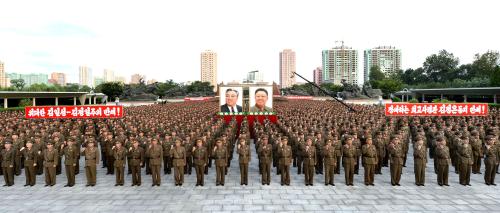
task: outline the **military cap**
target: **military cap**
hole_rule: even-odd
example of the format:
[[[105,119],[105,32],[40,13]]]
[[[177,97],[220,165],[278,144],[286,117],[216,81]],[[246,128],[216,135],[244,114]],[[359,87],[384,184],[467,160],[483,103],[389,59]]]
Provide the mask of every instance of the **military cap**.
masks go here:
[[[49,141],[48,143],[47,141],[47,145],[53,145],[53,142]]]
[[[5,141],[4,144],[11,144],[13,143],[9,140],[7,141]]]
[[[487,135],[486,138],[486,140],[494,140],[495,138],[495,136],[491,135]]]

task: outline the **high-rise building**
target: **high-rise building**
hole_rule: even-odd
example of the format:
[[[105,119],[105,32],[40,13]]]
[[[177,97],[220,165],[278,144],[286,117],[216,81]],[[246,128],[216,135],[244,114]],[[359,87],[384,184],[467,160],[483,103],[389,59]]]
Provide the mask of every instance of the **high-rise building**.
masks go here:
[[[319,85],[323,83],[323,71],[321,67],[317,67],[317,68],[313,70],[313,75],[314,83],[318,84]]]
[[[358,72],[358,52],[349,47],[342,45],[333,48],[329,50],[322,50],[323,76],[323,82],[330,82],[340,86],[343,79],[348,83],[353,84],[362,84],[358,78],[360,76]]]
[[[290,49],[284,49],[279,55],[280,64],[279,65],[280,83],[280,87],[283,88],[287,88],[293,86],[296,82],[295,75],[292,73],[296,72],[296,56],[295,52]]]
[[[401,69],[401,50],[391,46],[380,46],[372,49],[364,50],[364,75],[363,77],[365,82],[369,81],[369,77],[370,69],[374,66],[378,66],[381,72],[387,75],[393,74],[394,73]]]
[[[37,74],[24,74],[12,73],[8,73],[7,75],[9,79],[14,80],[20,79],[24,80],[25,86],[26,87],[28,87],[34,84],[48,84],[48,75],[46,74],[41,73]]]
[[[7,76],[5,72],[5,69],[4,64],[1,60],[0,62],[0,88],[4,88],[8,87],[8,83],[7,80],[8,82]]]
[[[217,86],[217,53],[210,50],[207,50],[201,53],[201,81],[204,82],[208,82],[211,84],[210,85],[214,86],[214,91],[216,90]]]
[[[139,84],[141,79],[145,80],[145,76],[138,74],[133,74],[131,77],[130,85],[131,84]]]
[[[97,87],[99,85],[106,82],[104,80],[102,77],[96,77],[98,76],[94,77],[93,81],[93,85]]]
[[[109,69],[104,69],[103,74],[103,81],[106,82],[111,82],[115,81],[114,71]]]
[[[91,87],[93,86],[93,82],[92,71],[89,67],[85,66],[80,66],[79,69],[79,84],[83,86],[84,85]]]
[[[64,73],[53,72],[52,74],[51,72],[51,78],[49,79],[49,83],[54,84],[56,84],[62,86],[66,86],[66,74]]]
[[[116,76],[115,79],[116,82],[119,82],[125,84],[126,80],[124,76]]]
[[[243,82],[248,83],[252,83],[263,82],[263,73],[257,70],[253,71],[251,71],[247,73],[247,77],[245,81]]]

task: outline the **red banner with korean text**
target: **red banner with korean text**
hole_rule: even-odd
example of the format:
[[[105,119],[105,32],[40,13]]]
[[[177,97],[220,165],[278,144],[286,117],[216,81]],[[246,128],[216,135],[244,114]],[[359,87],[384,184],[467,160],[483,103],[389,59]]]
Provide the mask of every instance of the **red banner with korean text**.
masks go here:
[[[488,113],[488,104],[484,103],[387,103],[385,106],[385,115],[388,116],[486,116]]]
[[[30,119],[52,119],[69,118],[67,119],[76,118],[122,118],[124,115],[123,106],[120,105],[116,106],[90,105],[83,106],[49,106],[29,107],[25,107],[25,118]]]

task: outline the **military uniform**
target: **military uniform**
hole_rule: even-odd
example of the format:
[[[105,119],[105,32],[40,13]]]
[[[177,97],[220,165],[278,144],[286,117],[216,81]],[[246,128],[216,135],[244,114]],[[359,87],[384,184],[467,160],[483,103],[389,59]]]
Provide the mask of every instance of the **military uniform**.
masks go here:
[[[96,182],[96,168],[99,162],[99,150],[95,147],[91,147],[93,148],[86,148],[82,153],[85,157],[85,169],[87,182],[87,186],[95,186]]]
[[[170,151],[172,146],[173,146],[173,143],[171,139],[167,140],[165,140],[162,144],[164,156],[163,155],[163,160],[164,174],[171,174],[172,163],[172,159],[170,155]]]
[[[463,144],[462,146],[458,147],[458,155],[459,159],[457,160],[461,163],[459,163],[459,176],[460,184],[465,185],[470,185],[470,180],[471,168],[473,164],[473,153],[471,145],[467,144]]]
[[[122,147],[118,148],[116,146],[113,150],[114,164],[116,175],[116,182],[115,186],[119,185],[123,186],[124,182],[124,170],[127,158],[127,152],[126,148]]]
[[[33,186],[36,184],[36,167],[38,156],[37,150],[32,147],[31,149],[26,148],[22,150],[22,154],[24,158],[24,164],[26,179],[26,185]]]
[[[271,171],[271,164],[273,157],[272,146],[268,144],[263,146],[263,144],[259,146],[258,150],[259,156],[260,166],[262,169],[262,182],[263,186],[265,184],[269,185],[271,179],[270,175]]]
[[[163,148],[159,145],[150,145],[149,149],[147,150],[146,155],[149,159],[150,167],[152,175],[152,186],[160,186],[161,182],[161,167],[163,159]]]
[[[281,175],[281,185],[285,185],[283,184],[289,185],[290,183],[290,165],[292,162],[292,150],[290,146],[287,145],[285,146],[278,147],[277,151],[279,158],[279,164]]]
[[[343,148],[343,154],[342,163],[344,168],[346,185],[353,185],[353,178],[356,161],[356,156],[357,152],[355,147],[353,145],[349,146],[346,143]]]
[[[218,145],[212,153],[213,158],[215,159],[216,171],[216,185],[224,185],[225,181],[225,172],[227,164],[228,158],[228,154],[225,146],[218,147]]]
[[[472,136],[470,140],[470,144],[472,147],[472,159],[473,163],[472,168],[472,173],[477,174],[481,174],[480,169],[481,171],[481,159],[483,155],[483,145],[481,139],[473,137]],[[472,134],[474,135],[477,134],[473,132]]]
[[[186,141],[184,145],[186,153],[186,163],[184,171],[184,174],[188,174],[191,175],[192,171],[193,164],[192,151],[193,145],[191,141]]]
[[[305,184],[306,186],[311,185],[313,185],[314,173],[316,162],[316,157],[317,159],[316,152],[316,148],[313,146],[306,146],[306,147],[303,153],[304,165],[305,180]]]
[[[175,185],[182,185],[184,181],[184,168],[186,165],[186,152],[185,148],[181,146],[177,147],[176,146],[170,150],[170,156],[172,157],[173,161],[174,173],[175,181]]]
[[[56,167],[58,163],[58,159],[59,157],[58,152],[56,148],[54,148],[51,150],[48,149],[44,150],[44,159],[45,175],[45,179],[46,185],[44,186],[52,186],[56,184]]]
[[[399,144],[398,145],[392,144],[389,149],[390,155],[390,163],[391,179],[391,183],[394,187],[394,185],[399,185],[400,180],[402,172],[403,161],[404,155],[404,151],[402,146],[403,145]]]
[[[334,182],[334,175],[335,169],[337,165],[337,153],[336,148],[337,147],[329,145],[331,146],[326,145],[323,149],[322,154],[324,158],[324,166],[325,174],[324,172],[325,180],[325,185],[335,185]]]
[[[240,176],[240,184],[243,185],[243,184],[248,185],[248,167],[251,157],[250,151],[250,147],[247,145],[239,145],[241,146],[237,149],[237,153],[239,154]]]
[[[337,140],[335,140],[333,144],[333,145],[335,148],[336,163],[335,168],[335,174],[340,174],[340,164],[342,156],[342,145],[341,141]],[[333,175],[332,177],[332,182],[333,180]]]
[[[13,147],[11,147],[10,150],[4,149],[1,151],[2,159],[2,164],[1,162],[3,174],[5,182],[5,186],[10,186],[14,185],[14,163],[16,155],[16,153]],[[9,142],[8,142],[6,143],[11,143]]]
[[[485,145],[484,148],[484,153],[485,175],[484,177],[486,185],[496,185],[495,182],[495,177],[496,173],[495,170],[495,166],[498,165],[499,161],[497,154],[497,149],[495,146]]]
[[[375,167],[378,161],[377,152],[375,145],[364,144],[362,148],[363,161],[363,165],[365,170],[364,177],[365,185],[373,185],[374,179],[374,177]]]
[[[200,185],[201,186],[205,185],[204,184],[204,176],[205,168],[207,164],[208,160],[208,150],[206,147],[203,146],[199,147],[195,147],[193,153],[194,162],[195,170],[197,177],[197,181],[196,186]]]
[[[449,148],[446,146],[436,146],[435,151],[435,159],[437,167],[437,181],[440,186],[444,185],[448,185],[448,179],[449,165],[451,162],[449,151]]]
[[[130,164],[132,175],[132,186],[136,185],[139,186],[141,185],[141,166],[144,162],[144,150],[142,147],[138,146],[137,148],[131,147],[129,150],[128,154],[130,157]]]
[[[74,145],[69,145],[64,147],[60,155],[63,156],[64,154],[65,161],[64,161],[67,179],[67,185],[65,186],[69,186],[71,187],[75,185],[75,171],[76,163],[79,159],[79,149]]]
[[[425,183],[425,172],[427,160],[427,148],[423,145],[419,146],[415,144],[413,153],[414,159],[414,164],[415,184],[418,186],[423,186]]]

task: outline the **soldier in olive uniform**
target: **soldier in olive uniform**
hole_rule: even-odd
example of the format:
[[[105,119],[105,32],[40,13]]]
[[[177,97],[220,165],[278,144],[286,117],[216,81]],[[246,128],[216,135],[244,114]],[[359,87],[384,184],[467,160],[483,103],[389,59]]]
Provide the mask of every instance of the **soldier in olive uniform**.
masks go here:
[[[105,174],[113,175],[114,173],[114,162],[113,151],[112,147],[115,146],[115,139],[114,141],[113,136],[110,132],[104,142],[105,148],[106,160],[107,166],[106,164],[107,169],[107,173]]]
[[[326,144],[322,150],[322,154],[324,158],[324,166],[325,174],[324,172],[325,178],[325,185],[330,185],[335,186],[334,181],[334,172],[337,165],[337,162],[336,147],[332,145],[333,141],[333,139],[332,138],[328,138]]]
[[[371,136],[366,137],[366,144],[362,146],[363,164],[364,169],[365,169],[364,177],[365,185],[370,185],[374,186],[374,177],[375,167],[378,162],[377,151],[377,149],[373,144]]]
[[[75,173],[76,163],[79,159],[79,150],[74,144],[73,138],[69,138],[67,142],[63,144],[61,144],[61,151],[60,155],[65,157],[65,161],[64,161],[67,179],[67,184],[63,187],[73,187],[75,184]]]
[[[444,186],[442,185],[448,186],[448,180],[449,164],[451,164],[450,154],[449,153],[449,149],[446,145],[446,141],[441,136],[436,139],[437,145],[435,148],[435,159],[437,167],[437,181],[440,186]]]
[[[18,153],[23,146],[24,148],[24,140],[20,138],[19,138],[18,134],[13,134],[12,137],[12,148],[15,150],[16,154],[14,164],[14,171],[16,176],[19,176],[21,173],[22,163],[22,159],[21,161],[22,156],[18,154]]]
[[[27,141],[26,144],[26,148],[22,147],[20,151],[24,158],[24,163],[26,179],[26,184],[23,186],[34,186],[36,182],[36,174],[35,169],[37,165],[37,161],[38,155],[37,151],[34,147],[33,149],[33,144],[31,141]]]
[[[54,148],[52,142],[48,142],[47,144],[47,148],[44,152],[44,157],[45,177],[46,187],[49,186],[54,186],[56,183],[56,167],[58,163],[58,157],[59,157],[57,149]]]
[[[260,165],[262,169],[262,185],[266,185],[265,184],[269,185],[271,179],[270,175],[271,171],[271,165],[273,157],[273,150],[272,145],[268,144],[268,140],[267,136],[265,137],[264,137],[258,149],[258,153],[259,157]]]
[[[112,149],[113,150],[114,164],[116,177],[116,181],[115,186],[123,186],[124,184],[124,170],[127,158],[127,152],[126,148],[123,147],[121,142],[117,141],[115,145]]]
[[[216,171],[216,186],[220,185],[224,186],[225,180],[225,172],[227,164],[228,158],[228,154],[225,146],[222,145],[222,140],[217,140],[216,145],[212,153],[212,157],[215,159]]]
[[[473,150],[472,157],[473,164],[472,167],[472,173],[475,174],[481,174],[480,170],[481,166],[481,159],[483,155],[483,144],[481,139],[480,139],[478,131],[474,130],[471,133],[470,144],[472,147],[472,152]]]
[[[239,155],[240,175],[240,185],[248,185],[248,167],[251,157],[250,151],[250,147],[246,144],[246,139],[241,137],[240,142],[240,143],[237,147],[237,152]]]
[[[193,147],[193,152],[192,150],[194,161],[195,170],[197,178],[196,186],[203,186],[204,184],[204,173],[208,160],[208,152],[207,148],[203,145],[203,140],[199,139],[197,139],[196,143],[196,147]]]
[[[335,169],[334,173],[336,174],[340,174],[340,164],[342,156],[342,145],[341,141],[337,139],[337,136],[334,136],[332,145],[335,149],[336,162]],[[332,182],[333,180],[333,175],[332,177]]]
[[[354,174],[359,174],[359,169],[360,159],[362,155],[362,149],[361,151],[362,145],[360,140],[357,136],[357,134],[358,133],[354,132],[352,134],[353,145],[356,149],[356,158],[355,156],[356,162],[354,172]]]
[[[356,155],[357,153],[356,148],[352,143],[352,137],[350,136],[346,136],[346,143],[343,148],[343,156],[342,161],[345,173],[345,177],[346,185],[354,186],[353,185],[353,178],[355,166],[357,164],[356,159]]]
[[[95,143],[94,139],[88,139],[87,143],[87,147],[82,149],[82,154],[85,158],[85,170],[87,182],[86,186],[95,186],[96,182],[96,168],[99,162],[99,150],[95,147]]]
[[[499,160],[497,154],[498,150],[495,146],[495,138],[493,135],[489,135],[485,137],[486,141],[486,145],[484,147],[484,152],[485,174],[484,178],[485,180],[485,184],[488,185],[492,185],[496,186],[495,181],[495,177],[496,173],[495,170],[495,166],[499,164]]]
[[[470,176],[473,163],[473,153],[471,145],[470,146],[468,138],[465,134],[461,136],[462,141],[462,145],[457,148],[458,153],[459,169],[459,176],[460,184],[466,186],[464,185],[469,185],[470,187]]]
[[[389,145],[390,161],[391,180],[391,184],[394,186],[400,186],[400,184],[399,184],[402,172],[403,159],[405,154],[403,148],[402,144],[399,143],[399,138],[395,137],[393,140],[392,144]]]
[[[288,187],[290,184],[290,165],[292,162],[292,151],[291,146],[287,145],[288,140],[286,139],[288,138],[283,138],[279,143],[278,147],[277,152],[279,159],[279,164],[281,176],[281,185],[285,185],[285,183]]]
[[[378,161],[375,170],[375,174],[382,174],[381,171],[383,165],[383,161],[386,154],[386,146],[385,141],[383,138],[382,132],[377,132],[376,139],[375,137],[374,143],[377,149],[377,153]]]
[[[316,162],[316,157],[317,159],[316,153],[316,149],[312,144],[312,139],[307,139],[306,142],[306,146],[302,155],[303,155],[304,163],[305,183],[306,186],[311,186],[313,185],[314,173]]]
[[[158,144],[158,140],[156,138],[152,138],[152,142],[148,147],[147,151],[146,152],[146,156],[149,157],[150,168],[152,173],[152,186],[160,186],[161,182],[161,167],[163,159],[163,148]]]
[[[132,186],[140,186],[141,184],[141,166],[143,165],[144,161],[144,150],[143,148],[139,146],[139,142],[138,141],[134,139],[132,142],[132,147],[129,148],[128,154],[130,157],[130,165],[132,172]]]
[[[424,145],[422,136],[418,136],[415,143],[414,148],[413,154],[414,158],[414,164],[415,184],[418,186],[424,186],[425,184],[425,172],[427,160],[427,149]]]
[[[16,155],[15,151],[12,147],[12,141],[8,140],[4,142],[4,147],[6,148],[1,151],[2,161],[1,165],[5,182],[5,185],[2,186],[10,186],[14,185],[14,163]]]
[[[183,183],[184,179],[184,169],[186,165],[187,162],[186,157],[186,153],[185,148],[182,144],[181,140],[178,137],[175,142],[175,147],[170,148],[170,155],[172,158],[172,164],[174,168],[174,173],[175,185],[180,187]]]
[[[163,155],[164,165],[163,163],[164,169],[164,174],[171,174],[172,163],[172,159],[170,155],[170,149],[172,148],[173,144],[173,142],[170,136],[171,135],[167,135],[166,134],[165,139],[162,144],[164,156]]]

